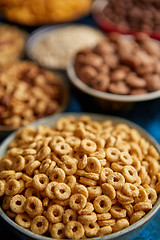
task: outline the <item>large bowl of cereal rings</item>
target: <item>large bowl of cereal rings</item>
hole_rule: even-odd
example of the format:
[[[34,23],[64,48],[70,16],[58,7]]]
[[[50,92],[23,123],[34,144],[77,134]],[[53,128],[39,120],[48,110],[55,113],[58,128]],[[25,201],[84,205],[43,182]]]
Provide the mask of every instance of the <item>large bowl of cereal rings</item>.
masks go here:
[[[21,236],[25,236],[29,239],[47,240],[52,239],[82,239],[91,238],[109,240],[132,239],[143,229],[144,229],[160,208],[160,199],[158,195],[160,192],[160,180],[159,176],[160,170],[159,160],[160,156],[160,146],[145,130],[131,122],[120,118],[105,115],[82,113],[62,113],[42,119],[13,133],[4,141],[0,147],[0,189],[1,203],[0,214],[4,221],[11,227]]]
[[[105,38],[98,42],[98,43],[95,47],[83,48],[79,50],[69,65],[67,70],[69,78],[71,82],[79,94],[83,94],[88,98],[90,102],[94,102],[97,106],[104,110],[122,110],[131,107],[134,103],[139,102],[152,100],[160,97],[160,72],[159,57],[160,43],[144,33],[137,33],[135,37],[132,36],[128,36],[113,32],[114,33],[108,33]]]

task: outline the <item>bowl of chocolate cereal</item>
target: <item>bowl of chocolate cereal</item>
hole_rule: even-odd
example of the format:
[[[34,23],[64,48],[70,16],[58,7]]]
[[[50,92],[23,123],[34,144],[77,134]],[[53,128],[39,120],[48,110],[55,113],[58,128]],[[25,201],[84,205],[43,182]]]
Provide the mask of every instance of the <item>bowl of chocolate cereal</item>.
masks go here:
[[[159,62],[160,56],[159,54],[160,50],[160,43],[156,40],[152,39],[147,35],[143,33],[137,33],[135,37],[113,32],[109,34],[103,39],[93,48],[84,48],[77,52],[72,62],[68,66],[67,70],[70,81],[80,94],[84,94],[104,110],[121,110],[130,107],[136,102],[147,101],[160,97],[160,66]]]
[[[140,127],[133,123],[121,118],[98,114],[78,113],[61,113],[46,117],[20,129],[6,138],[0,147],[0,214],[4,222],[15,231],[18,236],[23,238],[40,240],[59,239],[99,239],[110,240],[133,239],[140,231],[146,227],[159,210],[160,206],[160,186],[159,171],[160,147],[153,137]]]

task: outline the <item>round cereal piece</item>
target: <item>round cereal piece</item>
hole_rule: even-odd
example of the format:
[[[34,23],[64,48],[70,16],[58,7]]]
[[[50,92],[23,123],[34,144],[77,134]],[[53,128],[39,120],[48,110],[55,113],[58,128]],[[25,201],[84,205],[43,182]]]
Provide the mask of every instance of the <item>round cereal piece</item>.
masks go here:
[[[26,200],[25,205],[25,211],[32,217],[34,217],[41,214],[43,212],[43,208],[41,200],[39,198],[32,196],[30,198],[29,196]]]
[[[112,204],[110,199],[109,197],[105,195],[101,195],[101,196],[96,197],[93,202],[93,204],[94,208],[97,213],[101,213],[108,212],[111,208],[111,204]]]
[[[123,207],[126,211],[126,212],[129,217],[130,219],[133,214],[134,213],[133,206],[132,204],[124,204]]]
[[[33,196],[34,196],[40,199],[40,192],[34,188],[32,187],[28,187],[25,191],[24,196],[27,198]]]
[[[4,196],[2,202],[2,209],[7,210],[10,208],[10,202],[13,196]]]
[[[78,161],[78,168],[80,169],[84,169],[86,167],[87,163],[87,156],[85,153],[82,158]]]
[[[30,218],[28,214],[24,213],[21,213],[17,214],[15,218],[15,222],[22,227],[27,229],[30,228],[31,222],[32,219]]]
[[[83,225],[79,222],[75,221],[71,221],[67,223],[65,229],[65,236],[70,239],[78,239],[82,238],[84,234],[84,230]]]
[[[122,202],[127,204],[132,203],[134,202],[134,198],[132,197],[130,197],[124,194],[121,190],[117,190],[117,198],[119,202]]]
[[[135,182],[138,176],[136,169],[132,166],[124,166],[123,170],[122,168],[122,173],[126,180],[127,181],[131,183]]]
[[[121,173],[115,172],[113,173],[111,173],[108,177],[107,179],[108,183],[112,185],[115,189],[121,189],[123,186],[125,182],[125,178],[124,177]]]
[[[141,202],[148,201],[148,198],[146,190],[141,186],[139,188],[139,194],[135,199],[135,203]]]
[[[98,222],[99,226],[104,227],[105,226],[109,226],[113,227],[116,221],[115,219],[110,219],[106,220],[99,220]]]
[[[99,180],[99,174],[90,172],[84,172],[84,177],[91,179],[96,181]]]
[[[12,165],[12,169],[16,171],[22,171],[24,169],[25,165],[25,161],[24,157],[20,156],[22,155],[17,155],[19,156],[16,156],[14,160]]]
[[[0,179],[5,179],[11,176],[14,176],[15,175],[15,171],[13,170],[4,170],[0,172]]]
[[[22,154],[23,156],[30,155],[34,155],[38,152],[34,149],[30,148],[27,148],[23,150]]]
[[[108,235],[112,233],[112,227],[110,226],[103,226],[105,227],[101,227],[98,232],[98,237],[102,237]]]
[[[57,135],[59,136],[53,136],[53,140],[51,141],[49,145],[50,145],[51,149],[54,150],[54,146],[58,143],[61,142],[65,142],[65,139],[61,136]]]
[[[131,165],[135,168],[137,172],[139,172],[141,167],[141,163],[137,157],[136,156],[132,156],[132,164]]]
[[[11,218],[15,219],[16,215],[17,214],[9,210],[8,211],[7,209],[6,214],[9,218]]]
[[[56,168],[52,170],[49,176],[49,178],[51,181],[62,182],[64,181],[65,177],[65,172],[60,168]]]
[[[126,151],[124,151],[120,153],[120,161],[125,165],[131,165],[133,160],[132,159],[131,155]]]
[[[120,152],[117,148],[113,147],[108,147],[106,150],[106,159],[110,162],[117,162],[118,161],[120,156]]]
[[[43,160],[39,168],[40,173],[46,173],[47,170],[52,162],[52,160],[48,158],[44,160]],[[55,164],[56,166],[56,163]]]
[[[116,192],[114,188],[111,184],[107,183],[103,183],[102,186],[102,190],[104,195],[108,196],[112,201],[113,198],[114,200],[116,196]]]
[[[11,160],[6,158],[5,159],[1,159],[0,162],[0,172],[4,170],[8,170],[12,168],[12,164],[13,164]]]
[[[46,213],[46,216],[51,223],[57,223],[62,221],[62,219],[64,211],[63,207],[57,204],[55,204],[50,206],[49,206]]]
[[[16,195],[14,196],[13,197],[10,202],[10,210],[11,208],[12,212],[19,213],[24,213],[25,209],[25,206],[24,208],[26,199],[23,195]]]
[[[108,177],[112,172],[113,174],[113,170],[111,168],[107,167],[105,168],[103,168],[100,173],[100,181],[102,182],[106,182]]]
[[[77,214],[75,210],[71,209],[69,209],[65,210],[65,212],[63,214],[63,223],[66,224],[71,221],[76,221],[77,219]]]
[[[97,214],[97,220],[100,221],[107,220],[111,219],[111,214],[108,212],[106,213]]]
[[[97,234],[100,228],[97,222],[93,222],[93,223],[84,224],[83,228],[84,226],[85,235],[90,238],[95,237],[96,237]]]
[[[44,216],[36,216],[31,222],[30,228],[32,232],[33,232],[40,235],[44,234],[48,229],[49,225],[49,223],[46,217]]]
[[[81,142],[81,139],[77,137],[73,136],[68,136],[65,140],[72,148],[77,147],[79,147]]]
[[[146,185],[144,186],[145,188],[146,194],[147,192],[148,200],[152,203],[150,204],[154,204],[156,202],[157,198],[157,192],[155,191],[156,190],[147,185],[146,187]]]
[[[121,207],[117,204],[116,204],[112,206],[110,210],[111,215],[115,218],[125,218],[126,216],[126,210]]]
[[[123,167],[123,166],[121,162],[114,162],[112,163],[111,164],[111,169],[115,172],[120,172],[121,174]]]
[[[138,197],[139,193],[139,189],[134,185],[130,183],[125,183],[123,187],[122,188],[122,192],[124,192],[124,194],[130,197]]]
[[[59,183],[55,182],[51,182],[47,184],[49,185],[46,186],[45,192],[48,198],[49,197],[50,199],[54,199],[56,196],[55,197],[54,187]]]
[[[64,171],[66,175],[74,175],[76,173],[77,169],[77,165],[75,161],[72,157],[64,155],[66,156],[62,157],[62,159],[63,163],[62,163],[61,167]]]
[[[91,214],[94,210],[93,204],[89,202],[87,202],[85,207],[77,212],[79,213],[77,214],[82,215]]]
[[[152,209],[152,205],[150,201],[144,201],[146,202],[141,202],[137,203],[134,205],[134,209],[136,212],[139,211],[150,211],[148,210]]]
[[[159,160],[160,156],[158,152],[154,146],[152,145],[150,145],[148,149],[148,151],[149,155],[150,155],[154,158],[158,160]]]
[[[34,172],[41,164],[41,162],[36,160],[35,161],[28,163],[26,167],[25,166],[26,172],[26,174],[30,176],[34,173]]]
[[[5,194],[8,195],[15,195],[19,192],[20,188],[20,182],[15,179],[11,179],[6,183],[5,190]]]
[[[71,188],[67,185],[64,183],[57,183],[54,188],[54,193],[57,199],[61,200],[65,200],[69,198],[71,194]]]
[[[75,193],[82,194],[87,198],[88,198],[88,187],[87,189],[84,185],[80,184],[76,184],[73,189],[72,192],[72,194],[77,194]]]
[[[96,186],[97,185],[97,181],[91,179],[86,177],[80,177],[79,182],[82,184],[89,186]]]
[[[47,158],[47,157],[51,152],[51,151],[50,147],[46,146],[43,146],[38,152],[36,157],[39,161],[43,161],[42,160]]]
[[[5,191],[5,189],[6,181],[4,180],[0,180],[0,197],[4,195]]]
[[[57,154],[62,155],[66,155],[70,153],[72,149],[68,143],[64,142],[59,142],[55,145],[54,146],[54,150]]]
[[[68,207],[69,205],[69,199],[64,200],[60,200],[55,198],[56,199],[52,200],[53,203],[64,207]]]
[[[102,188],[99,186],[90,186],[92,187],[87,187],[88,192],[89,196],[89,200],[91,201],[97,197],[98,196],[102,195]]]
[[[63,181],[72,189],[73,189],[76,183],[76,179],[75,176],[66,176],[65,180]]]
[[[32,182],[34,188],[40,191],[46,190],[45,189],[46,187],[49,182],[49,181],[48,177],[44,174],[38,174],[34,176]]]
[[[50,229],[51,236],[55,239],[65,239],[65,225],[62,223],[56,223],[52,225]]]
[[[87,202],[87,198],[82,194],[75,193],[77,194],[74,194],[70,197],[69,202],[69,204],[70,208],[77,211],[83,209],[86,205]]]
[[[90,139],[84,139],[82,140],[80,145],[83,152],[87,154],[89,154],[95,152],[97,147],[96,143]]]
[[[96,213],[94,212],[90,213],[92,214],[83,215],[79,215],[78,217],[78,221],[83,224],[86,224],[96,222],[97,218]]]
[[[87,160],[87,164],[85,168],[85,171],[89,172],[98,173],[99,173],[101,169],[101,165],[99,161],[96,157],[88,157]]]
[[[140,220],[146,213],[144,211],[140,210],[141,211],[134,212],[130,219],[130,224],[132,224]]]
[[[118,220],[117,221],[113,227],[112,230],[113,232],[117,232],[123,229],[128,227],[129,225],[129,223],[127,219],[123,218]]]

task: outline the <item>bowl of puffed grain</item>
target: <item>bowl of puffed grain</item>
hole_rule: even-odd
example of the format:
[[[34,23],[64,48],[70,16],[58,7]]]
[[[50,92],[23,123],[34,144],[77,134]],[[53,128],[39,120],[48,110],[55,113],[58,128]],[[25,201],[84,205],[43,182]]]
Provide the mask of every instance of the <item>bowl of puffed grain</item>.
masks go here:
[[[0,205],[0,214],[4,222],[21,238],[44,240],[55,239],[97,239],[111,240],[132,239],[138,235],[152,220],[156,215],[160,208],[160,186],[159,171],[160,147],[156,140],[143,129],[135,124],[131,122],[121,118],[104,115],[87,113],[62,113],[47,117],[20,129],[4,140],[0,147]]]

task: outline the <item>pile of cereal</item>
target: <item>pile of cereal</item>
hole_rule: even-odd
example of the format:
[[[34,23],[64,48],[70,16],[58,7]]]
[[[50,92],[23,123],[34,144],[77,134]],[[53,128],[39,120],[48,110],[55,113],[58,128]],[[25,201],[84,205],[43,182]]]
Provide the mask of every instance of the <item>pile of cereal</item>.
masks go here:
[[[55,113],[59,108],[62,104],[63,99],[62,94],[63,89],[62,84],[61,78],[57,75],[43,68],[32,62],[26,61],[16,62],[3,66],[0,70],[0,124],[2,128],[6,126],[13,129],[27,124],[45,116]]]
[[[110,234],[121,230],[141,219],[147,212],[151,210],[157,199],[157,195],[160,191],[160,166],[158,162],[160,156],[155,147],[142,137],[138,131],[123,123],[114,123],[110,119],[100,122],[93,120],[88,115],[83,115],[78,118],[69,115],[58,119],[54,127],[44,126],[40,125],[35,129],[29,126],[23,128],[18,131],[14,140],[10,143],[9,148],[4,156],[0,159],[0,195],[2,198],[2,207],[6,214],[22,227],[41,235],[50,236],[57,239],[74,239],[98,237]]]
[[[132,95],[144,94],[150,92],[160,90],[160,48],[160,44],[143,33],[139,33],[134,37],[125,36],[117,33],[110,33],[106,38],[98,43],[96,47],[83,49],[78,52],[75,59],[75,71],[80,80],[82,80],[85,84],[94,89],[115,94]]]

